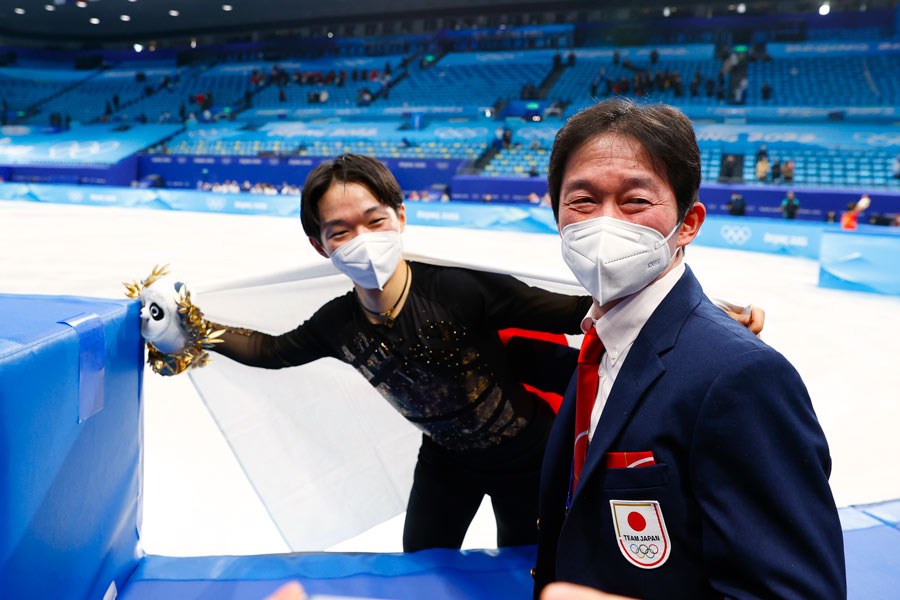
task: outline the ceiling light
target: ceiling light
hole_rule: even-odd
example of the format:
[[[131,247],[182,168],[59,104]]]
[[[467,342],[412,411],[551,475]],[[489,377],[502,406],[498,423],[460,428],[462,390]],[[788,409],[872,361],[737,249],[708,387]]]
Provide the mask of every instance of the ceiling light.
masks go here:
[[[77,1],[76,4],[77,7],[82,8],[83,8],[87,7],[87,2],[85,1]]]
[[[738,13],[743,14],[746,12],[746,4],[744,3],[739,3],[736,8]]]
[[[50,11],[50,12],[55,11],[55,6],[48,4],[44,6],[45,10]],[[821,13],[821,8],[820,11]]]
[[[222,5],[222,10],[227,12],[232,11],[233,7],[231,6],[233,5],[226,4]]]
[[[144,48],[143,45],[139,44],[140,43],[135,43],[133,46],[135,52],[139,53],[143,51]]]
[[[96,25],[100,23],[100,19],[95,17],[94,17],[89,20],[91,24]]]
[[[14,12],[19,15],[25,14],[25,9],[21,8],[16,8],[15,7]]]
[[[196,48],[197,44],[197,43],[196,39],[192,39],[190,44],[191,48]]]
[[[177,17],[180,14],[178,10],[169,10],[168,14],[173,17]]]
[[[830,11],[830,5],[827,1],[821,5],[820,6],[818,11],[821,16],[829,15]]]
[[[130,21],[131,17],[128,15],[122,14],[124,15],[120,15],[120,20],[121,20],[125,22]]]
[[[664,7],[662,13],[664,17],[669,17],[671,13],[671,11],[670,7]]]
[[[333,38],[333,32],[328,32],[327,35],[328,38]]]

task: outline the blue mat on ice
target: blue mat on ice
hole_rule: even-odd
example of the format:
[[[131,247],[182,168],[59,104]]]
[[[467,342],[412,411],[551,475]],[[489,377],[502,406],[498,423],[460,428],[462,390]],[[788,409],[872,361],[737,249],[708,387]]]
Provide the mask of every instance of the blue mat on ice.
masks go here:
[[[182,599],[261,600],[287,580],[300,580],[308,594],[355,596],[370,598],[447,600],[454,599],[521,599],[530,597],[532,588],[530,570],[534,563],[534,547],[527,546],[499,550],[463,551],[437,549],[408,554],[306,554],[230,557],[175,558],[152,556],[145,557],[118,600]]]
[[[147,600],[156,598],[187,599],[260,600],[284,582],[295,579],[301,581],[309,594],[325,594],[401,600],[406,599],[522,599],[530,597],[532,586],[530,569],[534,562],[534,546],[490,551],[431,550],[412,554],[309,554],[229,557],[174,558],[151,556],[145,558],[120,596],[120,600]],[[844,533],[848,581],[848,597],[852,600],[894,600],[900,597],[900,505],[899,501],[840,509]]]

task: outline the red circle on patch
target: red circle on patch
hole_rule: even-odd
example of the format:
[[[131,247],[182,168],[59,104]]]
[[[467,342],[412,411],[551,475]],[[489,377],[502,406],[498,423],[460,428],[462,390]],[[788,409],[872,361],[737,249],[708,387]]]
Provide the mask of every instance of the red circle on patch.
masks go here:
[[[632,512],[627,516],[627,521],[630,527],[635,531],[640,531],[644,530],[646,526],[646,522],[644,518],[640,513],[636,512]]]

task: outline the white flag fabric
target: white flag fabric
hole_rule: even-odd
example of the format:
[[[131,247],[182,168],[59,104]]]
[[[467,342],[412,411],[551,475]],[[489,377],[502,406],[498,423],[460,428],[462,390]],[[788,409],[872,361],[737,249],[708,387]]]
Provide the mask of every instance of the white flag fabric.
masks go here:
[[[324,359],[298,367],[276,370],[247,367],[214,353],[210,366],[189,372],[193,383],[291,551],[320,551],[352,537],[405,511],[422,433],[398,414],[353,367],[333,359]],[[290,271],[219,282],[192,290],[193,299],[211,321],[232,326],[246,327],[274,334],[290,331],[313,314],[321,305],[351,289],[351,282],[326,261]],[[560,292],[578,293],[574,280],[541,275],[522,278]],[[409,254],[410,259],[447,265],[486,269],[483,265]]]

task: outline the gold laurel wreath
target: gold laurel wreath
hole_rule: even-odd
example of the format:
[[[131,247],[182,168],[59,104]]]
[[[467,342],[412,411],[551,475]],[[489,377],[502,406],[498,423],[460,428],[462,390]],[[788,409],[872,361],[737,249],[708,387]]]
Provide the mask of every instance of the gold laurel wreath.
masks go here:
[[[204,319],[202,311],[192,303],[189,290],[183,284],[178,291],[176,301],[179,315],[186,331],[188,339],[184,349],[177,353],[167,354],[161,352],[152,343],[148,342],[148,362],[155,373],[163,375],[175,375],[191,369],[203,367],[211,361],[206,350],[223,341],[220,337],[226,329],[214,330],[212,324]],[[168,264],[162,267],[155,266],[149,276],[142,281],[124,282],[127,297],[137,299],[145,288],[151,285],[158,279],[168,274]]]

